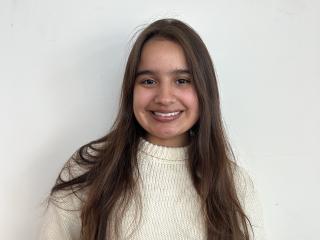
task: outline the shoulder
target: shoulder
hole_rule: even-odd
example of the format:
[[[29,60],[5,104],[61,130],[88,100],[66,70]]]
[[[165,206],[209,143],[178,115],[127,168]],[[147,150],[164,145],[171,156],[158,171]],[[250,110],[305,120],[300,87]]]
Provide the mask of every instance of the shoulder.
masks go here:
[[[82,147],[77,150],[65,163],[60,172],[56,185],[60,185],[59,190],[54,191],[51,195],[50,198],[51,201],[55,201],[59,203],[64,206],[69,202],[74,206],[78,206],[80,202],[84,200],[86,188],[81,186],[86,186],[87,176],[86,176],[92,169],[96,165],[99,160],[100,155],[105,145],[104,143],[88,143]]]
[[[258,191],[251,177],[248,173],[244,168],[234,164],[233,168],[234,180],[236,189],[240,203],[247,216],[248,217],[253,228],[254,236],[250,239],[261,240],[265,239],[264,226],[263,215],[263,211],[261,202]]]
[[[49,197],[49,201],[48,202],[68,211],[69,210],[73,211],[81,209],[81,205],[84,200],[86,191],[85,188],[80,188],[77,179],[89,172],[92,165],[84,163],[82,159],[80,158],[79,151],[76,151],[72,156],[64,165],[59,175],[57,182],[57,184],[63,184],[67,183],[64,188],[53,191]]]
[[[246,198],[255,193],[256,190],[253,182],[252,179],[248,173],[244,168],[240,166],[235,163],[233,163],[232,168],[235,185],[237,192],[238,196],[240,199],[240,201],[244,201],[245,199]]]

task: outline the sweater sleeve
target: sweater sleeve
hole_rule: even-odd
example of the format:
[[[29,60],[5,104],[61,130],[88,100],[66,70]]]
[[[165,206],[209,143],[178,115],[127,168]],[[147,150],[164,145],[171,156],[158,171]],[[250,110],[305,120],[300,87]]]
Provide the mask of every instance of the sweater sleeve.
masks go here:
[[[252,233],[250,226],[249,227],[250,240],[266,240],[264,227],[263,214],[262,205],[260,199],[259,194],[253,183],[252,179],[244,169],[240,167],[237,167],[235,182],[236,181],[237,190],[239,194],[239,198],[242,205],[246,214],[249,219],[252,226],[253,234]]]
[[[79,202],[80,201],[74,193],[70,193],[63,196],[61,192],[59,194],[55,194],[54,200],[50,196],[47,207],[45,210],[39,234],[39,240],[76,240],[80,239],[81,223],[80,219]]]
[[[42,223],[39,234],[39,240],[79,240],[80,238],[81,226],[80,211],[83,200],[83,194],[82,190],[75,193],[71,190],[58,190],[53,193],[49,198],[47,202],[47,206],[44,210],[44,214],[41,220]],[[63,181],[68,181],[83,174],[86,170],[75,162],[74,158],[70,158],[66,163],[64,167],[61,172],[60,176]]]
[[[45,209],[39,234],[39,240],[79,240],[81,231],[81,208],[85,198],[86,193],[86,189],[80,189],[76,193],[70,190],[59,190],[53,193],[49,198],[47,208]],[[90,165],[81,164],[77,161],[79,158],[79,150],[72,155],[72,156],[65,164],[60,174],[61,179],[66,182],[82,175],[90,169]],[[97,156],[103,148],[105,143],[99,143],[95,144],[91,144],[87,149],[86,147],[85,152],[86,157],[90,156],[93,157]]]

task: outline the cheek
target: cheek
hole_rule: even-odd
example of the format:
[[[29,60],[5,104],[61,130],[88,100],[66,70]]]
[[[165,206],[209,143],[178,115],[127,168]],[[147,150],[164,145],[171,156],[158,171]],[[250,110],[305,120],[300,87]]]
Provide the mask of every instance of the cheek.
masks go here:
[[[196,114],[198,114],[199,108],[198,98],[196,93],[195,90],[191,90],[187,92],[186,92],[182,95],[185,105]]]
[[[152,95],[149,91],[145,91],[145,90],[138,87],[134,89],[133,98],[133,105],[134,111],[141,110],[143,110],[140,108],[143,108],[147,106],[152,99]]]

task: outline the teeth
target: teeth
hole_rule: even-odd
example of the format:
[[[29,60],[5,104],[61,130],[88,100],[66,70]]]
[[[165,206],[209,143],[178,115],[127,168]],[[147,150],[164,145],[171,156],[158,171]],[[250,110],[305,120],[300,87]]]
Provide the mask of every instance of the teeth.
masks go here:
[[[180,113],[178,110],[177,112],[165,113],[158,112],[154,112],[155,115],[167,117],[172,116],[174,116]]]

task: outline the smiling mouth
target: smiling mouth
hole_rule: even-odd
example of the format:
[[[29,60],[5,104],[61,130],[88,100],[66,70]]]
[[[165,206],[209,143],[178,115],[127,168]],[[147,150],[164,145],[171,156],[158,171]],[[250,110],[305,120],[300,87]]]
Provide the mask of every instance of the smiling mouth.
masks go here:
[[[149,111],[151,112],[151,116],[157,121],[162,122],[169,122],[178,119],[181,115],[183,111],[166,112]]]
[[[163,112],[150,111],[155,115],[157,116],[168,117],[175,116],[181,113],[183,111],[168,112],[165,113]]]

